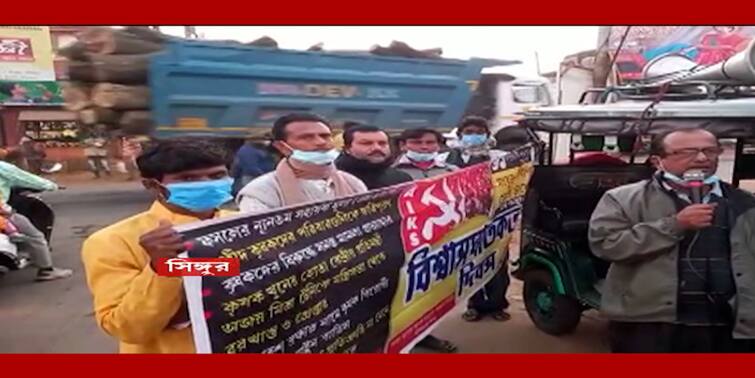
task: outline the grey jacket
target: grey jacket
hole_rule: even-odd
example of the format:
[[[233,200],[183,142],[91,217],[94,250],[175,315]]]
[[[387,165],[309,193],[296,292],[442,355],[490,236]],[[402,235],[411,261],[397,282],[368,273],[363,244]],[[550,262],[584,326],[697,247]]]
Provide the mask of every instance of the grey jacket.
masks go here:
[[[458,170],[459,168],[446,162],[447,154],[439,154],[431,167],[427,169],[422,169],[413,164],[404,154],[394,163],[394,167],[410,175],[413,180],[418,180],[437,176]]]
[[[651,179],[616,188],[606,192],[593,212],[590,223],[589,236],[590,247],[595,255],[612,263],[607,276],[602,295],[601,310],[610,320],[636,322],[675,322],[678,284],[678,265],[679,243],[685,234],[677,225],[675,216],[677,211],[674,201],[662,188],[656,179]],[[737,292],[731,304],[735,312],[735,326],[733,334],[735,338],[755,338],[755,196],[722,183],[725,196],[730,205],[731,216],[730,221],[731,261]]]

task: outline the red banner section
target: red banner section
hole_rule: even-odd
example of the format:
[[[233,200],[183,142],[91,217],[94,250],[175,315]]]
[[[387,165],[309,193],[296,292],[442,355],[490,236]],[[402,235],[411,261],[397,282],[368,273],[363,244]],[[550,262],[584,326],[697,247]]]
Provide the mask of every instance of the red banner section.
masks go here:
[[[417,182],[414,187],[401,195],[400,210],[402,217],[402,238],[405,250],[411,252],[423,245],[434,244],[439,241],[450,231],[466,220],[478,215],[485,215],[489,212],[491,203],[490,194],[492,189],[490,168],[484,165],[480,165],[448,176],[442,180],[424,181]]]

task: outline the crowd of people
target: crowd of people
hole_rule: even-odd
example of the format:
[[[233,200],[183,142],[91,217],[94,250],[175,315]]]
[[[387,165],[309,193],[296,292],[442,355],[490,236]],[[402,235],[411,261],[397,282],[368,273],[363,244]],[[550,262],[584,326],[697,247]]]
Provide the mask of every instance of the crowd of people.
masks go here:
[[[153,193],[156,200],[149,210],[99,231],[85,241],[82,252],[88,283],[93,294],[96,321],[109,334],[119,339],[121,352],[190,352],[194,350],[180,279],[156,275],[153,263],[162,257],[174,257],[183,247],[182,240],[172,227],[184,223],[223,216],[226,212],[220,208],[233,198],[231,193],[238,187],[235,202],[242,213],[264,212],[282,207],[336,198],[443,174],[483,161],[503,152],[495,150],[496,143],[484,118],[466,118],[457,129],[461,144],[456,150],[444,151],[444,136],[432,129],[407,130],[393,142],[386,131],[373,126],[354,124],[348,125],[342,134],[343,150],[338,152],[331,123],[314,114],[291,114],[277,119],[272,128],[272,142],[267,146],[254,142],[247,143],[238,151],[230,171],[226,166],[226,158],[219,147],[202,140],[171,140],[158,143],[145,150],[136,161],[146,188]],[[508,285],[508,272],[503,268],[499,277],[492,281],[471,300],[463,319],[475,321],[488,314],[499,321],[507,320],[505,292]],[[418,345],[440,352],[451,353],[458,349],[453,343],[430,335]],[[501,145],[512,146],[512,141],[499,140]],[[279,158],[271,157],[271,148]]]
[[[266,212],[278,208],[341,197],[440,175],[489,160],[530,142],[530,135],[520,127],[506,127],[493,135],[484,118],[466,117],[457,128],[458,146],[448,149],[442,134],[432,129],[408,129],[395,138],[376,126],[351,124],[341,133],[343,148],[339,151],[330,122],[313,114],[289,114],[274,122],[270,143],[250,142],[240,148],[230,168],[224,149],[208,141],[193,139],[162,140],[141,151],[133,146],[130,155],[145,187],[156,199],[149,209],[94,233],[81,248],[88,286],[93,294],[96,321],[103,330],[119,340],[121,352],[154,353],[188,353],[195,352],[181,279],[157,275],[155,261],[175,256],[184,249],[183,241],[173,226],[225,216],[236,212],[221,209],[232,200],[242,213]],[[593,254],[611,263],[602,294],[601,311],[609,321],[610,347],[615,352],[755,352],[755,255],[751,241],[755,224],[755,196],[721,181],[715,174],[722,149],[714,134],[702,129],[669,131],[654,138],[649,163],[656,167],[656,174],[650,179],[608,190],[592,213],[588,237]],[[53,267],[44,234],[6,204],[0,212],[0,229],[29,246],[39,271],[39,281],[69,277],[72,271]],[[472,323],[488,316],[501,322],[509,319],[506,291],[510,282],[507,265],[469,300],[463,319]],[[56,184],[0,160],[0,196],[7,200],[11,187],[20,186],[52,190]],[[695,201],[683,175],[690,170],[703,171],[702,201]],[[444,353],[454,353],[458,347],[449,341],[429,335],[417,345]]]
[[[658,169],[654,178],[607,191],[595,210],[590,223],[589,240],[593,253],[611,263],[602,298],[601,310],[608,319],[611,349],[616,352],[753,352],[755,333],[755,287],[751,278],[755,268],[751,242],[755,197],[720,181],[715,174],[721,149],[715,136],[704,130],[677,130],[655,137],[649,162]],[[158,258],[176,256],[183,242],[171,226],[222,216],[221,206],[232,199],[232,183],[222,152],[203,141],[165,141],[145,151],[137,160],[146,187],[155,194],[156,201],[148,211],[99,231],[85,242],[82,252],[89,285],[94,296],[96,321],[107,332],[120,340],[123,352],[190,352],[194,350],[180,280],[156,275],[153,264]],[[236,165],[254,165],[257,169],[233,166],[234,178],[242,181],[235,200],[241,212],[251,213],[345,196],[419,179],[430,178],[485,161],[529,142],[527,131],[517,127],[502,128],[492,139],[486,120],[474,117],[464,119],[457,129],[458,147],[446,150],[443,135],[432,129],[409,129],[392,141],[387,132],[370,125],[349,125],[342,134],[343,150],[336,150],[330,122],[312,114],[293,114],[280,118],[273,126],[270,146],[244,146],[235,159]],[[463,319],[474,323],[486,315],[500,321],[508,320],[506,293],[509,282],[507,266],[468,301]],[[692,168],[705,172],[704,203],[693,203],[681,175]],[[417,345],[450,354],[458,348],[449,341],[429,335]],[[280,156],[276,165],[262,153],[271,148]]]

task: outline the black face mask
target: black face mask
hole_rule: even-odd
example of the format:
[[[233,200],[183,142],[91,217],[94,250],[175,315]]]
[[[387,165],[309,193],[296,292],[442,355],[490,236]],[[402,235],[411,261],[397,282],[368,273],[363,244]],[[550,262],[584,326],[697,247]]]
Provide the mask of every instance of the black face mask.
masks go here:
[[[385,161],[381,163],[373,163],[367,160],[363,159],[359,159],[350,155],[344,152],[338,159],[337,164],[341,169],[348,171],[362,171],[366,172],[373,171],[376,173],[385,169],[391,166],[392,162],[392,158],[389,158]]]

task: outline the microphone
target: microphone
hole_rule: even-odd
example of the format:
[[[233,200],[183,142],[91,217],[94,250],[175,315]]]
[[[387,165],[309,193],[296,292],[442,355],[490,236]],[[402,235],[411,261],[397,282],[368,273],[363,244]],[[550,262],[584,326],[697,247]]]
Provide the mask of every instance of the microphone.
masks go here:
[[[697,204],[702,203],[702,193],[704,185],[703,181],[705,180],[706,176],[704,171],[699,169],[693,169],[685,172],[682,177],[686,184],[687,188],[691,190],[691,195],[692,203]]]

